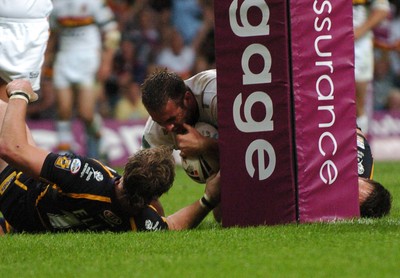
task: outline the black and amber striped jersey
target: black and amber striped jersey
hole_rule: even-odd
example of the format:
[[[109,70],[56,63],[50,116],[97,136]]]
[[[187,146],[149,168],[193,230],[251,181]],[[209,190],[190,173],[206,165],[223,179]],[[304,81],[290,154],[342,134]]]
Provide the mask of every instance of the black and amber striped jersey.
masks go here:
[[[357,133],[357,149],[358,171],[358,176],[361,177],[371,179],[373,178],[374,163],[372,154],[370,146],[364,135],[358,132]]]
[[[36,181],[12,167],[8,166],[0,175],[0,210],[8,223],[18,231],[36,232],[47,231],[135,231],[151,231],[167,229],[168,226],[164,218],[159,215],[153,207],[149,206],[136,215],[130,215],[123,210],[116,198],[114,188],[116,180],[122,177],[114,170],[105,166],[98,161],[73,154],[67,155],[61,155],[50,153],[44,163],[41,173],[41,181]]]

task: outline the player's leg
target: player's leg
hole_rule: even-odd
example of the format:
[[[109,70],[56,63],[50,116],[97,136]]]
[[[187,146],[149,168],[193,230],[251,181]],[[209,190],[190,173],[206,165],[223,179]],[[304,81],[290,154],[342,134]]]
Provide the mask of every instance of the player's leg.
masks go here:
[[[99,158],[100,156],[100,145],[102,120],[100,115],[96,113],[97,109],[98,99],[99,99],[96,81],[96,76],[100,65],[101,57],[100,52],[96,51],[92,51],[88,52],[84,52],[80,53],[80,61],[85,65],[81,73],[79,83],[77,101],[78,109],[78,115],[84,124],[86,133],[86,153],[88,157]]]
[[[85,126],[86,136],[86,148],[88,157],[99,158],[100,154],[100,148],[101,132],[102,120],[100,114],[96,113],[96,109],[98,97],[96,90],[91,86],[80,86],[78,96],[78,113],[80,118],[83,122]]]
[[[366,99],[367,95],[368,87],[373,78],[373,62],[374,58],[373,53],[373,47],[371,38],[365,37],[360,39],[355,42],[355,72],[356,94],[357,123],[357,124],[362,130],[366,135],[368,132],[368,115],[366,109]]]
[[[355,82],[356,88],[356,104],[357,120],[357,124],[366,134],[368,131],[368,118],[365,107],[366,105],[366,98],[369,82],[365,81]]]
[[[75,142],[72,130],[72,119],[74,111],[74,84],[77,74],[79,77],[81,65],[77,64],[75,52],[67,51],[59,51],[56,55],[53,70],[53,81],[57,102],[57,116],[56,127],[58,138],[58,151],[62,153],[70,151],[74,151]]]
[[[56,90],[57,100],[57,108],[58,118],[56,122],[56,127],[58,139],[58,145],[57,147],[59,152],[67,152],[73,150],[74,142],[74,137],[72,131],[72,124],[71,120],[72,118],[73,108],[74,94],[72,88],[66,87],[65,88]]]

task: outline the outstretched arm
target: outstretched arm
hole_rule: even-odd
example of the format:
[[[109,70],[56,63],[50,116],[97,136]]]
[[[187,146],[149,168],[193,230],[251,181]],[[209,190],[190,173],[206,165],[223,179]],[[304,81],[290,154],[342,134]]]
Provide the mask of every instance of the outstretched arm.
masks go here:
[[[220,200],[220,173],[218,172],[215,176],[211,177],[207,182],[205,190],[205,195],[201,199],[186,207],[167,217],[167,222],[170,230],[181,230],[193,228],[197,227],[201,222],[208,214],[211,210],[219,204]]]
[[[3,120],[2,127],[0,133],[0,157],[9,164],[19,169],[29,175],[35,178],[39,177],[42,165],[49,152],[30,144],[30,135],[27,129],[25,119],[28,102],[36,100],[37,96],[33,91],[29,81],[20,79],[21,80],[14,80],[7,85],[6,91],[10,98]]]

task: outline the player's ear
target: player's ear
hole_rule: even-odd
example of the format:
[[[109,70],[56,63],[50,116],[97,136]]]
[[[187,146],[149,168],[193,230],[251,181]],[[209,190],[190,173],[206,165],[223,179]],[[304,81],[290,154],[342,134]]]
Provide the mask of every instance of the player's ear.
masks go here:
[[[191,110],[195,105],[197,108],[197,103],[194,94],[189,90],[187,90],[184,95],[183,101],[184,107],[189,107]]]
[[[193,94],[188,90],[187,89],[184,95],[184,101],[187,102],[192,100],[193,96]]]

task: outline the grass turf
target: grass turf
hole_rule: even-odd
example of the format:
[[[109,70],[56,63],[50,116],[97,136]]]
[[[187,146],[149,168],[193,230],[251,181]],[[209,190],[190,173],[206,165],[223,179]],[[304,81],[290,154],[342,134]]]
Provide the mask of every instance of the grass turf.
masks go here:
[[[393,196],[393,208],[390,216],[377,220],[357,220],[332,223],[294,224],[268,227],[237,228],[221,229],[210,216],[195,230],[176,232],[146,233],[81,233],[30,235],[25,234],[0,237],[0,274],[5,277],[171,277],[340,277],[396,277],[400,270],[399,262],[400,258],[400,206],[397,200],[400,194],[396,172],[400,167],[400,162],[376,162],[375,177],[390,190]],[[171,213],[183,206],[192,202],[202,195],[203,187],[191,181],[182,171],[178,170],[176,183],[169,193],[162,199],[167,214]]]

